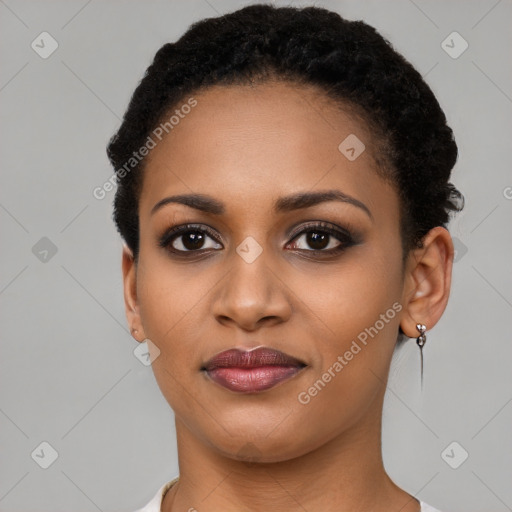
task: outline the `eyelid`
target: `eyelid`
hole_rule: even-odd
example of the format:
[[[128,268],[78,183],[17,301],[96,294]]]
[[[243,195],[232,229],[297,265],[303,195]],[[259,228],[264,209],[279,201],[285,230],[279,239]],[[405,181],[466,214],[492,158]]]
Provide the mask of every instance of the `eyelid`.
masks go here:
[[[344,236],[351,239],[356,237],[355,236],[352,231],[347,228],[342,227],[330,222],[324,221],[311,221],[304,223],[300,224],[297,228],[292,229],[287,235],[291,240],[295,239],[298,235],[302,234],[311,230],[317,229],[319,231],[324,231],[334,236],[338,235],[340,236]]]
[[[181,235],[190,231],[203,231],[216,242],[223,245],[223,242],[214,230],[214,229],[207,225],[202,223],[186,223],[174,226],[166,230],[158,239],[159,240],[158,245],[163,248],[168,247],[173,239],[178,237]],[[175,251],[178,252],[186,252],[184,251]],[[189,251],[192,252],[200,252],[198,251]]]

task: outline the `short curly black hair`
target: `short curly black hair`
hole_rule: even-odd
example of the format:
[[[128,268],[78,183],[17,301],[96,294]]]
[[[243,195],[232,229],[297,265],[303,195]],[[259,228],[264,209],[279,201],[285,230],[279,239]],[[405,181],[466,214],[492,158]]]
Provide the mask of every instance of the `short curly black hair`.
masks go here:
[[[113,217],[119,232],[137,260],[139,249],[139,221],[138,208],[145,158],[134,161],[133,156],[147,141],[148,136],[177,105],[192,94],[214,85],[245,85],[277,79],[301,85],[317,86],[342,107],[347,105],[353,111],[360,113],[382,148],[383,173],[395,186],[400,199],[400,227],[404,254],[413,247],[422,247],[422,239],[434,226],[446,226],[452,212],[461,210],[464,202],[462,194],[448,181],[458,153],[452,131],[447,125],[445,116],[433,93],[417,71],[372,27],[361,21],[347,21],[335,12],[316,7],[295,8],[256,4],[219,17],[205,19],[193,24],[179,40],[161,46],[134,93],[119,129],[109,142],[107,153],[116,173],[118,187],[115,196]],[[133,168],[126,167],[129,160]]]

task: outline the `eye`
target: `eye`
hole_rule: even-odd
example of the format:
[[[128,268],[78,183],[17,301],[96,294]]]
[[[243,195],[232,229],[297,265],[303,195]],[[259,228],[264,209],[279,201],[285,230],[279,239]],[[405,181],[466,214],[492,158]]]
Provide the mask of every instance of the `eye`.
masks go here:
[[[333,227],[330,223],[320,223],[308,225],[305,229],[303,228],[298,235],[293,238],[292,249],[302,250],[312,252],[337,253],[354,244],[354,240],[348,231]]]
[[[354,239],[349,231],[326,222],[317,222],[305,226],[301,226],[301,230],[292,235],[291,249],[313,253],[335,254],[344,250],[355,243]],[[200,253],[223,248],[214,230],[205,225],[186,224],[169,229],[159,240],[159,246],[177,255],[189,253]]]
[[[164,234],[158,243],[161,247],[166,248],[170,251],[175,253],[194,252],[205,249],[218,249],[223,247],[217,240],[215,235],[211,229],[203,226],[187,224],[173,228]]]

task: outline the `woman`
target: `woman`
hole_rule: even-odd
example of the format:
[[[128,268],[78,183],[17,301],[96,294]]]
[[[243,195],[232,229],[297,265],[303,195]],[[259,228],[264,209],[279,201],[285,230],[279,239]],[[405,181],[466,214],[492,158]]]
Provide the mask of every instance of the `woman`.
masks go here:
[[[382,407],[391,359],[397,342],[413,337],[422,351],[428,331],[439,321],[448,301],[454,250],[447,226],[450,212],[459,210],[462,196],[448,181],[457,156],[457,147],[438,102],[417,71],[368,24],[343,20],[338,14],[319,8],[281,8],[254,4],[230,14],[196,23],[175,43],[162,46],[135,92],[120,127],[107,148],[119,182],[113,216],[125,243],[122,264],[126,313],[135,340],[148,343],[153,370],[161,391],[175,413],[180,476],[161,487],[143,512],[274,510],[412,512],[436,510],[399,488],[385,472],[381,454]]]

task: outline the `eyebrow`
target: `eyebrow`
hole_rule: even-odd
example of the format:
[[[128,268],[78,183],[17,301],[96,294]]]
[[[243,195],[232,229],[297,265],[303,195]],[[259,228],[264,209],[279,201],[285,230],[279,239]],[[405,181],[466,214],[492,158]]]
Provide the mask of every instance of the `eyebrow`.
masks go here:
[[[372,213],[366,205],[357,199],[338,190],[328,190],[324,191],[299,193],[279,198],[274,204],[273,213],[284,213],[304,208],[308,208],[327,201],[337,201],[347,203],[362,209],[373,221]],[[170,196],[161,200],[154,205],[150,213],[152,215],[158,210],[169,204],[174,203],[182,204],[209,214],[220,215],[224,214],[226,210],[225,205],[216,199],[210,196],[202,194],[183,194]]]

